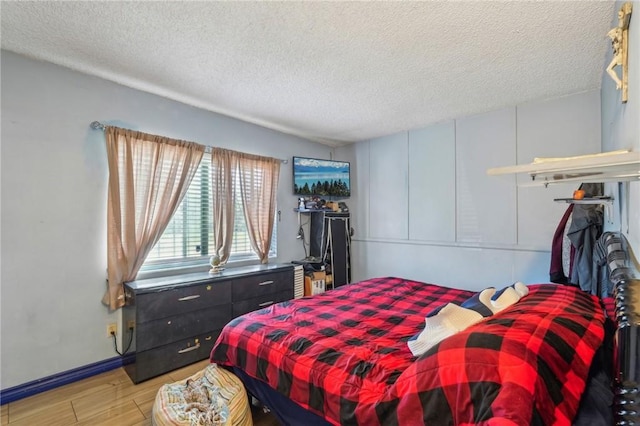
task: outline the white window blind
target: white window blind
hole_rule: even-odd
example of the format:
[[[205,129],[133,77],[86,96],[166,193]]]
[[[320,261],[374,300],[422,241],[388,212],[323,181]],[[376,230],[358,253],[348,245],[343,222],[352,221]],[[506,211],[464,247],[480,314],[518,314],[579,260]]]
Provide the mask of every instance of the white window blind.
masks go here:
[[[211,187],[211,164],[210,153],[205,153],[197,171],[184,198],[163,234],[145,260],[142,270],[149,270],[168,269],[201,264],[208,264],[211,253],[209,245],[213,246]],[[244,216],[237,177],[234,176],[236,186],[234,232],[231,251],[230,262],[242,260],[258,259],[257,255],[252,251]],[[269,256],[276,256],[276,233],[275,225]]]

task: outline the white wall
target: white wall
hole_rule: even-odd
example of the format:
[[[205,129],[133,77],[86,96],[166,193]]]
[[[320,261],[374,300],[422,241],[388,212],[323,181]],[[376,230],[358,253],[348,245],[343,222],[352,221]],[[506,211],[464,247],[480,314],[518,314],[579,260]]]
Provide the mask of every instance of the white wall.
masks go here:
[[[357,165],[352,172],[355,182],[350,203],[354,205],[353,278],[359,280],[376,276],[393,275],[461,288],[480,289],[488,285],[501,286],[519,280],[529,283],[548,282],[551,240],[556,227],[568,205],[553,203],[553,198],[568,197],[575,188],[571,183],[547,188],[518,187],[516,175],[488,177],[485,171],[491,167],[530,163],[534,157],[552,157],[588,154],[600,151],[600,94],[597,90],[555,99],[525,104],[442,123],[344,147],[336,151],[340,159],[354,161]]]
[[[115,356],[111,340],[106,337],[106,324],[119,321],[119,312],[111,313],[100,303],[105,287],[106,263],[106,209],[107,167],[103,133],[89,129],[89,123],[94,120],[151,133],[257,154],[289,159],[289,163],[282,165],[278,198],[282,219],[278,226],[278,261],[285,262],[304,257],[302,246],[296,238],[297,217],[293,211],[296,199],[292,192],[291,156],[297,155],[329,159],[331,149],[325,146],[165,99],[47,63],[34,61],[2,50],[1,63],[2,92],[1,147],[2,260],[1,281],[1,389],[7,388]]]
[[[635,151],[640,151],[640,17],[640,2],[634,1],[634,11],[629,29],[628,76],[629,85],[628,90],[628,100],[626,104],[621,103],[621,91],[615,89],[615,82],[604,72],[602,83],[602,151],[608,151],[619,149],[631,149]],[[633,247],[636,257],[640,256],[640,182],[636,181],[619,186],[615,184],[607,184],[605,188],[606,194],[618,199],[628,193],[628,197],[619,204],[615,203],[615,220],[613,224],[606,224],[606,230],[623,232]],[[612,51],[609,51],[603,66],[607,66],[612,59]],[[611,28],[617,26],[617,17],[612,17]],[[623,3],[617,1],[615,11],[619,10]],[[621,67],[616,67],[619,76],[622,77]]]

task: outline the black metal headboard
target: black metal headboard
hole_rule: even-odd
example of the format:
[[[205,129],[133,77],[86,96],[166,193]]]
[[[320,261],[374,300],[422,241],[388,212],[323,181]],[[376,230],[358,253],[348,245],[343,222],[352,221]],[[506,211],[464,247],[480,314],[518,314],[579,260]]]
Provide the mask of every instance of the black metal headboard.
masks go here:
[[[614,416],[617,425],[640,425],[640,278],[637,261],[629,244],[624,235],[617,233],[607,233],[605,243],[607,254],[607,261],[610,273],[610,279],[614,286],[616,322],[615,344],[615,383]]]

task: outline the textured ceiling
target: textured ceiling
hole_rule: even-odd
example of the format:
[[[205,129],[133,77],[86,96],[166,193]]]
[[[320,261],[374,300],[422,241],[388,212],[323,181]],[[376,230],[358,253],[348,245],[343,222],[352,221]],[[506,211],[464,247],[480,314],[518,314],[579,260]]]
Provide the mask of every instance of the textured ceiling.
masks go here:
[[[555,97],[599,87],[610,43],[606,35],[615,13],[615,3],[590,1],[484,2],[1,2],[1,48],[64,66],[182,102],[331,145],[337,145],[372,138],[445,120],[530,101]]]

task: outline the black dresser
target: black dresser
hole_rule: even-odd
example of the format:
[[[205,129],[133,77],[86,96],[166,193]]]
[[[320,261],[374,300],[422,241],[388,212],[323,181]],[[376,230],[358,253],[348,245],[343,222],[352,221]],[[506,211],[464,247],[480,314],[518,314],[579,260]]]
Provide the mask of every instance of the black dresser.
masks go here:
[[[128,303],[123,309],[123,327],[126,331],[131,324],[134,328],[132,362],[126,364],[125,369],[134,383],[139,382],[198,361],[207,358],[221,330],[232,318],[294,297],[294,269],[292,264],[278,265],[262,265],[226,269],[218,273],[194,273],[171,277],[139,280],[125,284],[125,292]],[[123,341],[128,342],[127,332]]]

